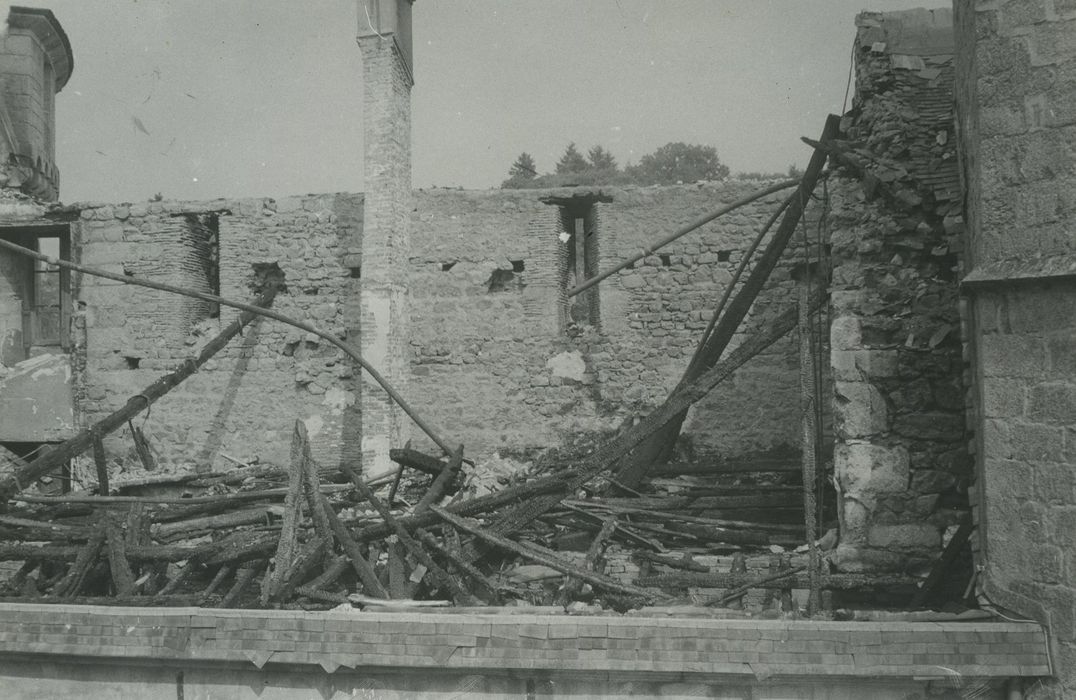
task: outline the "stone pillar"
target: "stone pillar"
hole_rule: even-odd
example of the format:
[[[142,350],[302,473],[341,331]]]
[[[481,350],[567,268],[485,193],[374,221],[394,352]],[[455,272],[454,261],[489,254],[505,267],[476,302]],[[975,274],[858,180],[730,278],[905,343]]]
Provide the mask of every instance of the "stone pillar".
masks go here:
[[[409,62],[410,25],[410,2],[379,0],[360,0],[358,43],[363,55],[365,168],[365,194],[360,293],[361,315],[361,353],[400,393],[407,394],[409,331],[407,304],[406,270],[410,249],[409,221],[412,208],[410,91],[413,83]],[[370,377],[364,374],[361,384],[362,436],[362,467],[366,477],[375,477],[392,469],[388,449],[404,445],[409,431],[409,420]]]

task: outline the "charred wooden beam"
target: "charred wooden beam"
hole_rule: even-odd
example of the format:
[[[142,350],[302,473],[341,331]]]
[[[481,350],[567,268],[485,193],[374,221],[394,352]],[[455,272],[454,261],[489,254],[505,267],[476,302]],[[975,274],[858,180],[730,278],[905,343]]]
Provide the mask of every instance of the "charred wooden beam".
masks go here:
[[[330,528],[339,544],[346,554],[347,558],[367,593],[374,597],[385,598],[390,597],[378,579],[372,565],[361,552],[358,544],[350,534],[331,507],[324,496],[320,496],[320,504],[327,518]]]
[[[448,464],[435,479],[414,509],[414,514],[418,515],[426,511],[432,503],[436,503],[451,491],[451,486],[456,479],[462,466],[464,446],[461,444],[451,456]]]
[[[403,545],[419,562],[423,564],[439,583],[452,592],[457,601],[467,604],[473,600],[473,596],[453,577],[437,564],[404,527],[399,524],[386,506],[377,497],[366,483],[353,471],[346,464],[341,464],[341,468],[355,486],[359,492],[381,516],[385,523],[391,527]],[[435,507],[431,505],[431,510]]]
[[[683,588],[690,587],[730,589],[749,584],[756,588],[781,589],[790,588],[809,589],[809,577],[798,573],[789,578],[776,579],[773,583],[758,583],[758,578],[749,575],[717,572],[707,574],[693,573],[653,575],[636,579],[635,584],[641,586],[667,588]],[[867,574],[852,574],[823,574],[820,578],[821,589],[830,590],[850,590],[887,588],[910,589],[916,586],[920,579],[907,575]],[[784,575],[788,571],[774,572]]]
[[[104,529],[99,529],[92,538],[78,554],[75,560],[70,567],[65,577],[53,589],[53,595],[64,597],[72,597],[78,594],[90,569],[96,561],[105,541],[105,533]]]
[[[632,554],[633,559],[648,561],[666,566],[672,568],[701,573],[710,573],[710,568],[694,560],[689,554],[685,553],[678,557],[658,554],[651,552],[639,551]]]
[[[297,420],[294,428],[291,445],[291,464],[289,472],[289,486],[285,497],[282,527],[276,552],[271,569],[264,577],[261,592],[261,602],[264,606],[272,599],[286,582],[286,577],[295,558],[298,541],[298,531],[301,520],[302,496],[305,468],[304,463],[309,456],[307,437],[304,424]]]
[[[221,607],[228,608],[235,606],[246,589],[256,576],[261,567],[256,565],[248,565],[240,568],[237,573],[233,584],[222,600]]]
[[[394,448],[389,451],[389,459],[404,467],[414,469],[434,477],[438,476],[449,466],[447,462],[443,460],[410,448]]]
[[[126,541],[122,531],[116,522],[112,517],[104,517],[103,521],[106,537],[106,543],[110,571],[117,596],[124,597],[131,596],[135,589],[135,580],[127,558],[126,549]]]
[[[677,389],[694,382],[708,368],[716,366],[778,262],[797,227],[827,159],[826,151],[815,148],[798,188],[791,199],[781,222],[762,255],[757,259],[751,272],[741,288],[732,299],[717,322],[712,333],[703,339],[695,360],[689,365]],[[681,410],[648,437],[620,467],[616,473],[616,480],[630,488],[636,487],[653,465],[668,461],[687,412],[686,408]],[[840,118],[831,114],[826,121],[820,140],[825,141],[836,136],[839,130]]]
[[[49,452],[21,467],[0,477],[0,509],[16,493],[26,485],[51,472],[92,446],[98,467],[99,493],[107,494],[108,479],[107,470],[103,468],[103,449],[96,446],[102,438],[118,429],[196,372],[203,365],[217,353],[249,323],[256,317],[250,312],[243,314],[202,348],[195,358],[187,359],[175,370],[161,377],[127,402],[124,406]],[[271,285],[255,303],[257,307],[268,306],[275,297],[276,287]]]
[[[523,558],[554,569],[568,575],[576,577],[602,589],[649,600],[665,597],[658,593],[627,584],[623,584],[610,577],[594,572],[586,571],[565,562],[561,559],[546,552],[542,552],[533,546],[525,545],[511,540],[481,527],[473,520],[456,516],[444,509],[432,505],[430,509],[447,523],[492,545],[513,553]]]

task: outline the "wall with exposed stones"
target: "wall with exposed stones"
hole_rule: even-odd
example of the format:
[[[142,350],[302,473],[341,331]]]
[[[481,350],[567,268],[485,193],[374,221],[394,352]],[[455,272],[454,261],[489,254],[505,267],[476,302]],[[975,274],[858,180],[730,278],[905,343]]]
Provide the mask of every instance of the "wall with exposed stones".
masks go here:
[[[659,403],[680,377],[742,255],[782,197],[770,196],[688,235],[603,282],[589,299],[570,305],[563,292],[576,283],[567,272],[570,220],[586,227],[590,274],[633,255],[661,236],[760,187],[757,183],[728,182],[658,188],[604,188],[592,191],[417,191],[410,267],[412,371],[411,391],[445,433],[468,444],[473,453],[554,446],[573,433],[613,429]],[[798,364],[795,340],[789,336],[749,363],[696,408],[685,427],[684,449],[699,455],[728,456],[798,443]],[[796,298],[788,267],[798,260],[798,252],[789,251],[744,327],[746,332],[791,306]],[[589,203],[589,220],[581,214],[580,202]]]
[[[689,235],[602,284],[593,321],[574,322],[565,298],[565,256],[560,207],[540,201],[545,192],[437,190],[416,192],[413,252],[403,280],[411,292],[410,372],[403,390],[418,410],[448,440],[465,442],[470,456],[524,452],[556,445],[579,433],[615,429],[661,401],[681,374],[742,254],[778,203],[777,194]],[[362,244],[362,196],[328,195],[290,199],[70,207],[83,263],[243,299],[253,299],[258,269],[279,264],[286,286],[273,308],[352,341],[364,325],[358,287],[370,261],[356,274],[354,250]],[[144,428],[165,464],[225,465],[224,457],[285,460],[294,420],[305,420],[320,459],[358,458],[362,448],[355,370],[337,349],[276,322],[259,321],[197,374],[154,406]],[[178,361],[191,355],[238,313],[171,295],[84,276],[77,280],[85,360],[80,401],[86,425],[113,410]],[[747,364],[693,411],[685,427],[684,456],[731,456],[798,444],[798,365],[796,340],[789,336]],[[601,257],[588,263],[603,268],[642,249],[659,235],[756,189],[758,183],[727,183],[677,187],[607,190],[589,218]],[[789,267],[800,259],[796,247],[788,252],[745,325],[747,331],[790,307],[795,297]],[[131,439],[122,432],[108,443],[120,462],[134,464]],[[415,435],[416,448],[435,450],[422,435]]]
[[[357,282],[340,262],[349,240],[361,231],[362,195],[324,195],[290,199],[86,206],[72,208],[79,217],[74,227],[83,264],[211,292],[214,264],[218,267],[219,293],[228,298],[247,301],[256,298],[260,271],[278,264],[287,288],[278,294],[272,308],[345,339],[357,328]],[[316,338],[273,321],[255,321],[201,370],[154,405],[146,418],[137,419],[165,466],[229,464],[222,453],[244,461],[257,457],[285,461],[295,419],[304,420],[313,440],[315,455],[327,461],[359,457],[354,368],[338,349]],[[85,362],[80,399],[83,423],[89,424],[116,409],[181,360],[190,357],[239,314],[232,308],[216,309],[195,300],[86,275],[76,277],[78,319]],[[136,463],[130,436],[123,430],[107,443],[115,469]],[[219,243],[209,241],[200,229],[211,216]]]
[[[959,101],[970,226],[968,233],[970,269],[964,283],[970,302],[970,323],[976,362],[976,421],[979,431],[979,563],[983,570],[981,593],[992,603],[1047,624],[1052,631],[1055,681],[1034,685],[1030,698],[1071,698],[1076,691],[1076,435],[1076,198],[1076,165],[1071,146],[1076,135],[1076,7],[1070,2],[1015,1],[1004,3],[957,4],[958,36],[962,47]]]
[[[831,182],[833,279],[831,339],[834,381],[835,471],[840,501],[841,543],[834,557],[838,567],[847,571],[924,571],[939,555],[944,534],[952,534],[966,509],[970,464],[966,440],[961,331],[957,281],[960,273],[962,217],[952,110],[953,52],[949,11],[914,10],[894,13],[864,13],[857,18],[856,91],[852,110],[843,118],[839,160],[841,177]]]

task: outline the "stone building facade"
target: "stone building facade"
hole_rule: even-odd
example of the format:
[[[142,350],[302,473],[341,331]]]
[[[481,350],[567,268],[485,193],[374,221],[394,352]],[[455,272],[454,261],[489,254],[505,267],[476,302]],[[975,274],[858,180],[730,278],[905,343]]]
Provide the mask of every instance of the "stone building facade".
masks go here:
[[[953,110],[954,48],[950,10],[914,10],[894,13],[863,13],[857,18],[856,89],[852,108],[844,117],[836,157],[839,175],[828,186],[832,205],[832,286],[831,360],[834,376],[835,441],[834,466],[839,493],[842,535],[835,562],[842,570],[924,570],[936,559],[944,534],[952,535],[968,507],[967,490],[973,474],[967,446],[958,280],[962,271],[962,209]]]
[[[1076,384],[1076,156],[1073,152],[1076,114],[1076,5],[1053,2],[956,3],[959,53],[958,102],[966,192],[968,272],[963,281],[969,314],[969,351],[973,353],[976,442],[979,583],[986,599],[1017,617],[1029,617],[1050,626],[1057,682],[1034,685],[1031,697],[1067,698],[1076,694]]]

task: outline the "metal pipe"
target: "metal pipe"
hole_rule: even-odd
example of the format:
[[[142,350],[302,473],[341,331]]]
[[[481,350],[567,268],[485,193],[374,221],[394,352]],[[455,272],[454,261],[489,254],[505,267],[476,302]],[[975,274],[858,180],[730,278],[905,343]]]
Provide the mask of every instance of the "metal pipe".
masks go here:
[[[279,321],[313,334],[333,344],[358,363],[385,391],[426,435],[443,450],[446,455],[451,455],[454,449],[429,426],[375,368],[347,343],[304,322],[298,321],[278,312],[241,302],[234,301],[215,295],[130,276],[116,274],[42,254],[0,238],[0,246],[13,252],[55,265],[87,274],[127,284],[155,289],[230,307]]]

